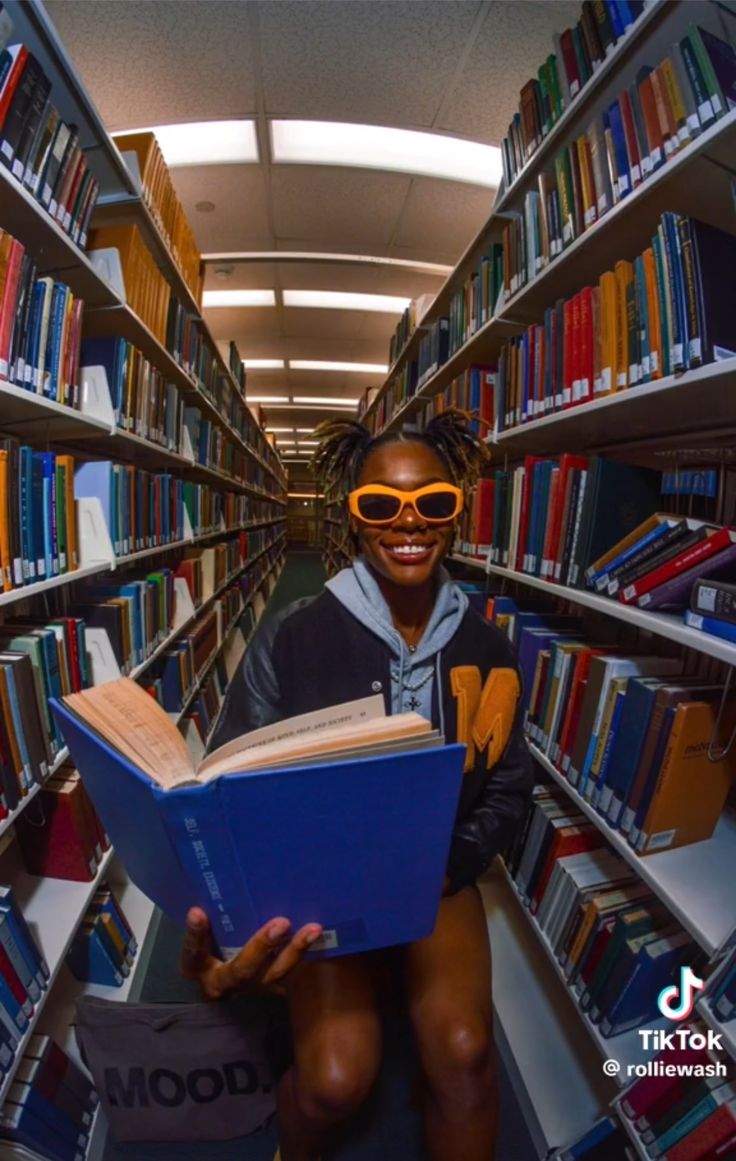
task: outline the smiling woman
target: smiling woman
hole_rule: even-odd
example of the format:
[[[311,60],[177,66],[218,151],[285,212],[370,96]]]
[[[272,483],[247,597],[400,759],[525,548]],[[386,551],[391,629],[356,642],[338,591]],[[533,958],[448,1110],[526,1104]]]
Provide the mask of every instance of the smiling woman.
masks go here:
[[[508,639],[476,612],[442,567],[464,496],[487,460],[487,449],[470,428],[466,414],[451,409],[432,420],[423,433],[387,433],[375,439],[361,424],[339,419],[317,428],[316,469],[325,488],[347,497],[351,530],[359,552],[353,564],[333,577],[319,596],[294,603],[259,629],[230,688],[216,744],[269,721],[382,691],[388,713],[413,710],[427,717],[446,739],[466,745],[465,770],[434,933],[420,942],[378,952],[302,963],[289,976],[287,991],[294,1038],[294,1062],[279,1085],[279,1130],[282,1161],[313,1161],[329,1148],[340,1125],[360,1106],[372,1088],[381,1060],[381,1021],[378,982],[389,974],[406,997],[424,1080],[424,1123],[428,1156],[437,1161],[486,1161],[493,1155],[497,1113],[492,1039],[491,962],[485,917],[475,880],[514,836],[531,790],[530,765],[520,726],[518,669]]]

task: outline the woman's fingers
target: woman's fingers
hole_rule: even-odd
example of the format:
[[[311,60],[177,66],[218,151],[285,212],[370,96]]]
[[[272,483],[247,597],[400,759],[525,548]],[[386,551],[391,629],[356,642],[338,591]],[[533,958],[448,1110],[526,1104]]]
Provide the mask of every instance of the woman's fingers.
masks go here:
[[[185,978],[198,979],[206,970],[212,957],[212,947],[209,922],[203,910],[195,907],[190,909],[187,914],[185,936],[181,956],[180,965],[181,971]]]
[[[321,935],[322,930],[318,925],[310,924],[301,928],[271,962],[262,978],[262,983],[269,987],[283,983],[286,977],[298,964],[304,954],[309,948]]]

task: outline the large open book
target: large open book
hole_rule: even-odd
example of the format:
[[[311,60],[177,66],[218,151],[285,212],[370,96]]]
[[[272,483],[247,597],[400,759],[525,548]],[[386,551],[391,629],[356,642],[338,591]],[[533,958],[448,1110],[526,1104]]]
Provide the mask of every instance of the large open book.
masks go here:
[[[321,922],[326,932],[315,948],[320,955],[354,952],[422,938],[433,929],[459,794],[465,747],[445,744],[427,720],[413,713],[386,716],[380,695],[278,722],[225,744],[197,765],[171,718],[134,682],[125,678],[51,702],[73,759],[132,881],[179,923],[195,903],[208,912],[216,942],[225,953],[239,946],[270,917],[286,914],[294,925]]]

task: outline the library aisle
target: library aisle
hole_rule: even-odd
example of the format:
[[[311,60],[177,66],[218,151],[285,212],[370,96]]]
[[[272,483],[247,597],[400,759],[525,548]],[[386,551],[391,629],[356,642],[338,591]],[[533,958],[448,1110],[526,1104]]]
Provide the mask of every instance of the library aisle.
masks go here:
[[[386,1017],[384,1063],[375,1094],[351,1126],[346,1142],[333,1156],[335,1161],[373,1161],[380,1156],[383,1161],[423,1161],[418,1113],[412,1108],[411,1089],[415,1067],[406,1023],[393,1012]],[[138,999],[154,1003],[192,1002],[198,999],[197,986],[181,977],[177,968],[182,934],[165,917],[161,917],[152,944],[148,965]],[[325,576],[318,552],[290,551],[281,575],[263,615],[269,617],[297,598],[315,594],[321,589]],[[536,1161],[536,1155],[512,1085],[499,1060],[500,1105],[501,1109],[500,1138],[496,1161]],[[146,1145],[140,1142],[116,1145],[108,1141],[102,1161],[202,1161],[202,1143]],[[207,1144],[207,1161],[272,1161],[278,1140],[274,1125],[248,1138]],[[248,1003],[269,1005],[288,1052],[288,1034],[283,1003],[278,998],[258,997]]]

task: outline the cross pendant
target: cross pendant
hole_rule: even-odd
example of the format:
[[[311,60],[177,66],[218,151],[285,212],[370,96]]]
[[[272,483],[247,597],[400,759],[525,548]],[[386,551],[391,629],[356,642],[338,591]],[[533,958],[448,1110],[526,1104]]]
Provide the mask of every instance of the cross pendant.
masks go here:
[[[408,703],[409,709],[413,711],[417,710],[422,703],[412,695]]]

